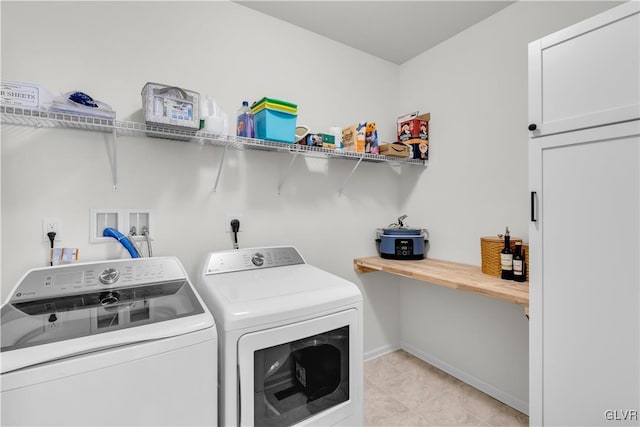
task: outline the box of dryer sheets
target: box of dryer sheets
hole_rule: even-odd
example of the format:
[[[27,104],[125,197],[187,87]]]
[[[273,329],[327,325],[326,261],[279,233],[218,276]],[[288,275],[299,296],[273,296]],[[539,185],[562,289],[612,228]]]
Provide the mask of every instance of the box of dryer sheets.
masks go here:
[[[51,93],[40,85],[31,83],[12,81],[2,80],[0,89],[1,101],[3,105],[8,105],[36,109],[45,109],[49,107],[54,97]]]
[[[198,92],[167,85],[147,82],[141,91],[145,122],[149,126],[162,128],[163,133],[175,133],[175,139],[187,139],[199,130],[200,122],[199,112],[200,104],[200,96]],[[167,136],[159,134],[154,135],[153,132],[147,132],[148,136],[156,136],[167,138]]]

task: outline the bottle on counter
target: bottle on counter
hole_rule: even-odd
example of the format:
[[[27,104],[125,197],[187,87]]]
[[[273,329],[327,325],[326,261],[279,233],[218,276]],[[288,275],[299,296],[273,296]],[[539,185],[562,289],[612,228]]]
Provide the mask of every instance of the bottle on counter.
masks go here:
[[[504,239],[505,245],[501,252],[501,279],[513,280],[513,253],[510,246],[510,236],[508,227],[506,227]]]
[[[519,282],[526,282],[526,265],[523,252],[522,251],[522,242],[515,242],[515,250],[513,256],[513,280]]]
[[[237,118],[237,130],[236,135],[242,137],[254,138],[254,128],[253,115],[248,105],[248,101],[243,101],[242,105],[238,111]]]

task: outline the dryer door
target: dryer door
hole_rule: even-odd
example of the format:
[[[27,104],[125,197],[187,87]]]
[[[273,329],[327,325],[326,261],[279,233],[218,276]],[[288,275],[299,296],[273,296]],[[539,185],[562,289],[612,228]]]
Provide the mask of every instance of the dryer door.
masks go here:
[[[358,419],[362,411],[362,340],[360,335],[359,312],[355,308],[298,323],[243,335],[238,341],[240,398],[240,425],[284,426],[301,425],[334,425],[346,419]]]

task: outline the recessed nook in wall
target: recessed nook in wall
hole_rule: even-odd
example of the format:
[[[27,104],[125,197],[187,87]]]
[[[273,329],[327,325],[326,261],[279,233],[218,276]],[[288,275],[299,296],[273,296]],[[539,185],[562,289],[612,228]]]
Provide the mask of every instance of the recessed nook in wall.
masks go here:
[[[90,210],[90,242],[93,243],[107,242],[113,240],[109,237],[104,237],[103,232],[105,228],[113,228],[122,232],[122,216],[123,218],[122,210],[116,209],[97,209],[95,208]]]
[[[149,209],[134,209],[126,211],[125,216],[127,223],[125,226],[126,234],[132,234],[133,239],[145,239],[145,233],[150,235],[153,230],[152,223],[152,211]]]

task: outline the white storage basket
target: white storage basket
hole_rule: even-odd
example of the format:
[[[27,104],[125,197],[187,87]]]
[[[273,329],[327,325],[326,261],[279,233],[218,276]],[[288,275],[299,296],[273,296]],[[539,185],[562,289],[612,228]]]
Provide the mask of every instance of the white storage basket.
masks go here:
[[[170,132],[175,131],[179,134],[183,132],[187,135],[194,135],[197,130],[199,130],[200,120],[199,110],[200,106],[200,97],[199,93],[177,87],[148,82],[142,89],[142,98],[143,108],[146,124],[149,126],[165,129]],[[161,136],[159,135],[149,134],[149,136]]]

